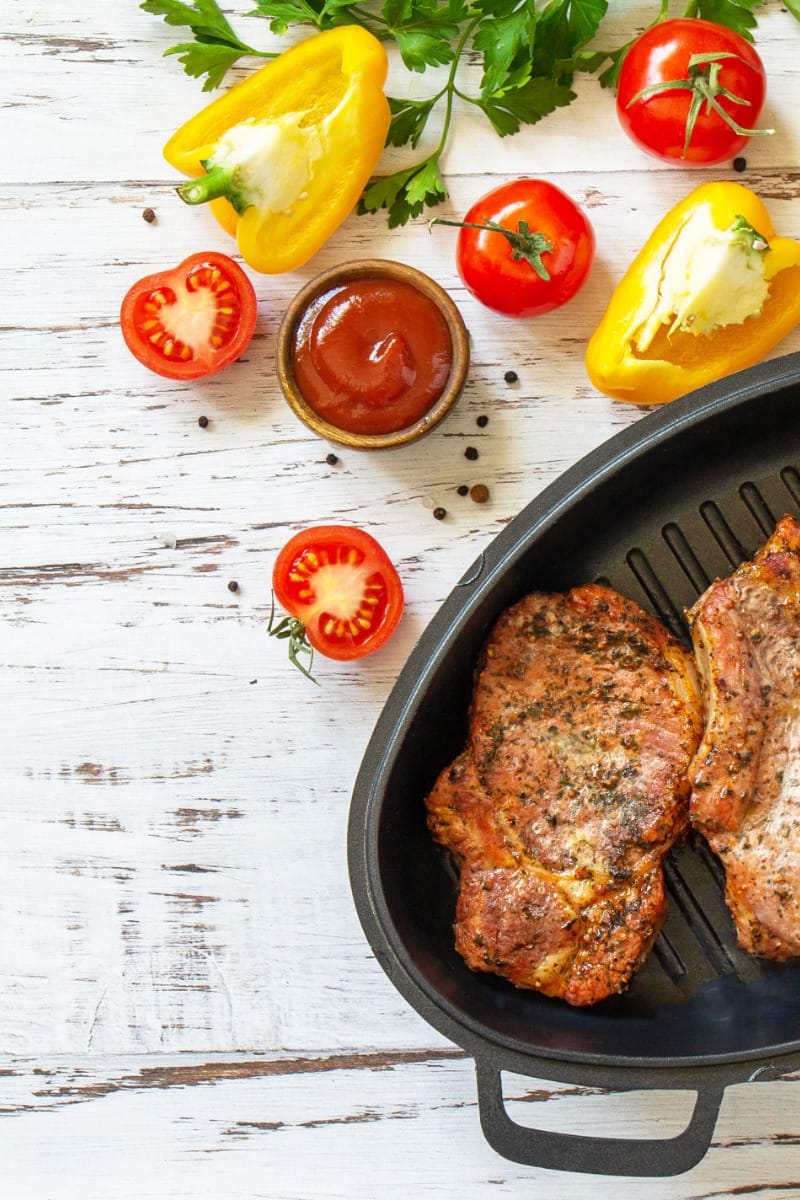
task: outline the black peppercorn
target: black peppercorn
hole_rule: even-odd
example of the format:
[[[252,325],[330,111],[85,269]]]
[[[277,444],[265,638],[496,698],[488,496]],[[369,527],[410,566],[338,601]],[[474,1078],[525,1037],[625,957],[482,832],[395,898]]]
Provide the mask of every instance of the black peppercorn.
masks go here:
[[[468,460],[473,461],[477,460],[479,456],[478,450],[474,447],[470,446],[464,450],[464,455]]]
[[[460,496],[466,496],[469,492],[469,488],[466,484],[458,485],[457,494]]]
[[[325,461],[329,466],[334,466],[339,463],[339,458],[335,453],[331,452],[327,454]]]
[[[229,592],[235,593],[239,591],[239,586],[237,581],[232,580],[227,584]]]
[[[437,506],[433,511],[434,518],[441,521],[445,518],[447,514],[445,508],[441,506]]]
[[[746,158],[740,156],[735,158],[732,164],[733,168],[736,172],[741,173],[745,171],[747,166]]]
[[[481,428],[485,428],[488,424],[489,420],[488,416],[484,415],[477,416],[476,422],[477,426]]]
[[[512,370],[507,370],[504,375],[504,381],[509,384],[513,384],[518,382],[518,375],[516,371]]]
[[[201,415],[198,419],[198,425],[202,428],[207,428],[209,423],[208,417]]]
[[[148,223],[152,223],[155,221],[156,217],[155,211],[152,208],[148,207],[143,210],[142,215],[143,219]]]

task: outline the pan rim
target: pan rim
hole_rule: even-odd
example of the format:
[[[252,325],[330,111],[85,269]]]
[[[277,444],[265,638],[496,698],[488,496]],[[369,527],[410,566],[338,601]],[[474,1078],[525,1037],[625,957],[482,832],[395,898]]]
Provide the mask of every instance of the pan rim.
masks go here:
[[[376,957],[399,991],[430,1024],[477,1057],[503,1055],[526,1065],[561,1064],[562,1071],[570,1065],[636,1072],[658,1079],[712,1069],[726,1071],[743,1080],[752,1075],[752,1064],[778,1058],[786,1063],[800,1053],[800,1038],[775,1045],[674,1057],[615,1054],[529,1044],[493,1028],[451,1002],[420,972],[408,954],[385,897],[378,854],[378,836],[384,796],[380,785],[400,749],[397,731],[412,713],[462,625],[476,611],[494,581],[585,496],[654,446],[659,446],[716,416],[735,412],[767,393],[800,382],[800,351],[764,362],[687,395],[645,416],[611,437],[569,468],[522,509],[476,558],[439,607],[412,650],[378,718],[353,786],[348,827],[348,858],[352,893],[359,918]]]

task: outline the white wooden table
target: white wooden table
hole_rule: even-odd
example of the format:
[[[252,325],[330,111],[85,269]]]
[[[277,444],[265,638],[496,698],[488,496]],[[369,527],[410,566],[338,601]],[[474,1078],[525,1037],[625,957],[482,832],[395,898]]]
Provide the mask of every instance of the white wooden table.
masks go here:
[[[457,136],[445,160],[454,217],[498,180],[533,173],[555,180],[587,207],[599,240],[592,278],[568,309],[525,324],[493,317],[466,294],[454,269],[454,231],[417,224],[389,232],[382,217],[352,217],[308,267],[290,277],[254,277],[261,315],[253,345],[235,366],[208,381],[181,387],[149,374],[125,350],[116,321],[120,297],[135,279],[200,249],[236,250],[207,212],[185,209],[160,151],[170,132],[208,99],[162,52],[181,37],[129,0],[7,0],[2,20],[2,326],[2,751],[0,767],[0,1168],[8,1200],[142,1200],[147,1197],[391,1200],[420,1196],[600,1198],[800,1195],[800,1081],[788,1077],[729,1089],[709,1155],[686,1176],[643,1182],[521,1168],[495,1155],[479,1132],[473,1063],[410,1010],[375,962],[354,913],[344,852],[350,790],[375,720],[417,637],[461,574],[498,531],[561,470],[642,414],[596,393],[585,378],[582,350],[618,277],[660,215],[705,177],[734,177],[730,168],[694,174],[646,160],[617,130],[610,95],[586,80],[576,104],[504,143],[470,114],[459,114]],[[473,336],[473,366],[466,391],[445,424],[417,445],[386,454],[340,451],[336,466],[325,463],[329,449],[296,421],[279,395],[272,362],[283,307],[304,281],[333,262],[368,255],[398,258],[428,271],[454,294]],[[399,632],[384,651],[354,667],[317,660],[319,689],[291,669],[265,631],[274,554],[298,527],[332,520],[363,526],[378,537],[402,572],[408,604]],[[769,71],[771,137],[750,145],[743,180],[764,196],[780,232],[800,237],[799,25],[770,0],[760,13],[759,48]],[[618,1096],[516,1080],[543,1127],[652,1136],[680,1130],[691,1105],[686,1095]],[[655,4],[621,4],[607,32],[643,24]],[[242,34],[268,44],[266,25],[241,18],[250,4],[230,5]],[[488,485],[488,505],[457,496],[459,483]],[[779,351],[800,349],[800,330]]]

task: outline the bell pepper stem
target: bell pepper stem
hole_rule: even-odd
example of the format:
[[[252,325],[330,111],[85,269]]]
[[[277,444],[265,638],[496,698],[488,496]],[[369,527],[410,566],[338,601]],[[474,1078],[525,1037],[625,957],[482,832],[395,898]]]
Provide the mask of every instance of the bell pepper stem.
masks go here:
[[[233,172],[229,169],[214,165],[206,174],[182,184],[176,188],[177,193],[184,202],[190,205],[197,205],[223,196],[229,199],[239,211],[234,192],[234,185]]]

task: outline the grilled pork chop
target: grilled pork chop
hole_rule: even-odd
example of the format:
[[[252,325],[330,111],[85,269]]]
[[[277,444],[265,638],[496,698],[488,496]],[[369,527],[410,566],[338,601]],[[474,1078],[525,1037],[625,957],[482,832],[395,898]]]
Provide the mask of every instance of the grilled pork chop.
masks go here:
[[[442,771],[427,800],[429,829],[460,863],[460,888],[454,925],[457,950],[472,969],[500,974],[518,986],[587,1006],[624,989],[644,959],[663,921],[665,904],[661,859],[688,827],[688,768],[702,730],[699,692],[690,655],[660,622],[612,590],[591,584],[564,594],[533,593],[503,612],[483,649],[472,700],[468,744],[458,758]]]
[[[690,610],[689,617],[706,709],[704,735],[691,769],[691,820],[721,859],[726,871],[726,898],[736,924],[739,946],[751,953],[780,960],[800,954],[800,525],[787,515],[752,561],[744,563],[732,575],[711,585]]]

